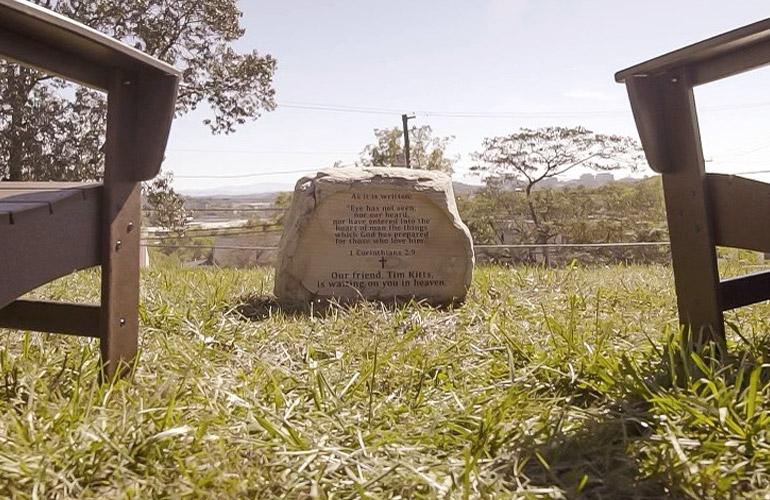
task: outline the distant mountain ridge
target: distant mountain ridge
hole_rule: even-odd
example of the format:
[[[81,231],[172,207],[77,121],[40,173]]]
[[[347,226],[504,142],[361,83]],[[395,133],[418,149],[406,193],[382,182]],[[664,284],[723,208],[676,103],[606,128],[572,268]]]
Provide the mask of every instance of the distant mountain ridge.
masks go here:
[[[289,191],[294,190],[294,182],[266,182],[244,185],[236,185],[210,188],[188,189],[177,189],[182,195],[190,197],[220,197],[249,196]]]
[[[176,190],[186,197],[199,198],[251,198],[270,199],[274,198],[277,193],[289,191],[293,191],[294,187],[294,183],[285,182],[287,183],[268,183],[252,184],[240,186],[227,186],[216,188],[192,189],[186,190],[184,189]],[[475,185],[459,182],[453,182],[454,191],[456,195],[472,194],[483,186]]]

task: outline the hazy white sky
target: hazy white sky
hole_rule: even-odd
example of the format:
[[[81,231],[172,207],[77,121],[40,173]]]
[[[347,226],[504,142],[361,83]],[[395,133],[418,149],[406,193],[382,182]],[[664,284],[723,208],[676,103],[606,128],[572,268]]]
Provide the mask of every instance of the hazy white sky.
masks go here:
[[[203,113],[189,114],[175,122],[164,168],[175,172],[175,186],[182,191],[223,186],[269,183],[293,184],[302,174],[337,162],[352,163],[366,144],[373,142],[373,129],[400,126],[400,113],[407,112],[418,115],[410,124],[432,126],[436,135],[456,137],[450,150],[461,156],[456,177],[461,178],[471,163],[470,153],[479,149],[484,137],[510,134],[522,127],[583,125],[597,132],[637,136],[624,87],[613,82],[616,71],[694,42],[770,16],[770,4],[760,0],[715,1],[711,0],[450,0],[290,0],[272,1],[240,0],[246,34],[237,48],[271,54],[279,60],[275,80],[278,109],[226,136],[212,136],[201,122]],[[696,89],[705,153],[710,170],[741,172],[770,169],[770,138],[770,67],[728,80]],[[196,178],[192,176],[221,176],[217,178]]]

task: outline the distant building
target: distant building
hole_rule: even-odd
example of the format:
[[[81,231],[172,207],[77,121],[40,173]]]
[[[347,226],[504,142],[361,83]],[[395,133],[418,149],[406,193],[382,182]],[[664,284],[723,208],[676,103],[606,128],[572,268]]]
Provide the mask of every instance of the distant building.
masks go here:
[[[597,174],[587,173],[582,174],[579,178],[557,183],[558,184],[552,187],[568,187],[583,186],[592,188],[601,186],[615,181],[613,173],[602,172]]]
[[[561,182],[557,177],[550,177],[552,178],[548,178],[544,179],[537,184],[537,187],[542,188],[552,188],[559,187],[559,186]]]
[[[612,182],[615,180],[613,174],[611,173],[603,172],[605,173],[600,173],[595,175],[596,183],[597,181],[600,185]]]

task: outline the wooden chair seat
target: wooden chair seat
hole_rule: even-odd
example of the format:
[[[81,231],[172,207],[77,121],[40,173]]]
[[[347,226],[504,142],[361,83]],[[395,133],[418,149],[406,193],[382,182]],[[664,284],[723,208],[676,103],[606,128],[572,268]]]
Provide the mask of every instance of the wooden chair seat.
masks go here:
[[[100,261],[100,241],[101,183],[0,182],[0,242],[0,274],[4,277],[0,295],[0,309],[4,308],[17,297],[45,283],[75,271],[98,265]],[[23,274],[13,271],[24,269]]]

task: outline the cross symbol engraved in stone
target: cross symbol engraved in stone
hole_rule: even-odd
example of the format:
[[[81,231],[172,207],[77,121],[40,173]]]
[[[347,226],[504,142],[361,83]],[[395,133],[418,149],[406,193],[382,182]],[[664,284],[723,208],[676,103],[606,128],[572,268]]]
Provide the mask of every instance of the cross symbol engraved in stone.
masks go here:
[[[381,264],[382,265],[382,269],[384,269],[386,261],[387,261],[383,255],[379,261]]]

